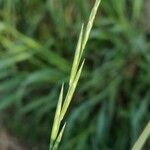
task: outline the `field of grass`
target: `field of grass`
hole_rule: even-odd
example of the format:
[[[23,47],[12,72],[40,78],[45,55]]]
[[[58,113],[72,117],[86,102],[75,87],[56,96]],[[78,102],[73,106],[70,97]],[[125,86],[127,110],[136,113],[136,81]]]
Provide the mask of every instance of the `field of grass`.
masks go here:
[[[84,56],[86,60],[80,82],[72,101],[69,112],[66,116],[67,125],[61,146],[61,150],[122,150],[130,149],[149,120],[150,96],[149,88],[150,86],[150,31],[145,27],[144,20],[144,2],[141,0],[103,0],[97,15]],[[26,0],[0,0],[0,122],[8,128],[10,132],[18,137],[21,143],[27,145],[28,149],[45,150],[49,148],[49,138],[58,97],[62,82],[66,83],[69,79],[71,66],[78,37],[82,23],[88,20],[89,15],[94,2],[89,0],[38,0],[34,1]],[[143,149],[146,150],[150,147],[150,142],[148,141]]]

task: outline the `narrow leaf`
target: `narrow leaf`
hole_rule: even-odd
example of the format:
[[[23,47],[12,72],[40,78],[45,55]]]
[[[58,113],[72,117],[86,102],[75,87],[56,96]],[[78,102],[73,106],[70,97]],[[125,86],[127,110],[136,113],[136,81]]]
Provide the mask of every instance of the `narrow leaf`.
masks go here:
[[[136,142],[132,149],[133,150],[141,150],[144,145],[144,144],[150,135],[150,120],[149,122],[144,130]]]
[[[64,87],[63,84],[61,90],[60,94],[59,99],[56,110],[55,115],[54,121],[52,129],[51,140],[51,144],[52,146],[54,141],[55,141],[58,134],[59,129],[61,121],[60,123],[60,114],[62,106],[63,95],[63,91]]]
[[[70,82],[69,84],[70,86],[73,81],[76,75],[80,61],[80,58],[79,60],[81,53],[81,48],[83,36],[84,23],[81,28],[81,29],[80,33],[79,38],[76,49],[73,63],[70,77]]]
[[[54,145],[53,150],[57,150],[62,138],[66,124],[67,123],[65,123],[62,128],[58,136]]]
[[[60,116],[61,120],[62,120],[64,116],[65,115],[70,103],[72,98],[77,85],[79,79],[84,65],[85,60],[84,59],[78,71],[74,81],[70,86],[67,94],[63,105],[61,113],[61,118]]]
[[[83,41],[82,48],[81,56],[79,57],[81,57],[84,50],[87,42],[89,38],[89,37],[93,24],[97,11],[100,4],[101,0],[96,0],[96,1],[90,15],[88,23],[86,29]]]

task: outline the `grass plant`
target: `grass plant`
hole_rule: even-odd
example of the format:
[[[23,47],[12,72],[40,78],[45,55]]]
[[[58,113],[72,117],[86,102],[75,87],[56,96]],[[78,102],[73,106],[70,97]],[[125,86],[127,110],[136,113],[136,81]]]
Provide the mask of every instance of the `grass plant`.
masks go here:
[[[61,142],[61,150],[71,150],[69,149],[79,150],[83,149],[90,150],[104,149],[119,150],[131,149],[149,119],[150,113],[149,111],[150,103],[149,83],[150,79],[150,57],[149,53],[150,45],[150,32],[147,28],[149,17],[145,18],[146,14],[144,9],[145,1],[141,0],[104,0],[101,4],[101,14],[98,13],[92,30],[89,39],[84,55],[86,59],[86,64],[82,73],[80,83],[78,86],[78,92],[74,92],[71,102],[71,108],[61,123],[60,128],[61,130],[66,120],[67,121],[65,133]],[[49,137],[49,133],[50,129],[53,125],[54,115],[61,84],[65,82],[62,106],[63,106],[67,90],[67,83],[69,82],[71,65],[78,34],[81,27],[81,23],[88,19],[91,8],[95,0],[38,0],[34,1],[28,0],[0,0],[0,119],[5,126],[11,131],[11,133],[17,136],[29,146],[29,149],[35,149],[42,150],[49,149],[49,139],[44,137]],[[150,146],[149,141],[144,144],[143,150],[148,150]],[[77,68],[79,69],[83,60],[82,57]],[[84,30],[83,35],[85,35],[86,26],[84,24]],[[80,125],[80,129],[76,127]]]
[[[70,76],[69,87],[63,104],[63,97],[64,89],[62,84],[62,86],[59,99],[57,106],[57,107],[54,120],[51,137],[50,148],[48,149],[52,150],[56,150],[57,149],[62,137],[65,127],[66,123],[65,122],[62,128],[63,129],[60,129],[61,125],[62,122],[70,104],[74,93],[77,86],[78,81],[80,77],[84,63],[84,59],[81,63],[83,52],[87,43],[93,24],[98,8],[101,1],[102,0],[96,0],[95,4],[91,12],[87,26],[85,30],[84,29],[84,25],[82,25],[79,38],[76,49],[73,63]]]

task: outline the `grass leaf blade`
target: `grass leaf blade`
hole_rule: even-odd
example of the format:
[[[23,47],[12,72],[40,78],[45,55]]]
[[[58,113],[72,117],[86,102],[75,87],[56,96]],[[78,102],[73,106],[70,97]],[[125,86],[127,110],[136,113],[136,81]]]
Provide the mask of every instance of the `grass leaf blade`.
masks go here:
[[[82,49],[81,56],[85,48],[87,42],[89,38],[90,33],[92,28],[95,17],[99,6],[101,2],[101,0],[96,0],[96,1],[90,15],[89,19],[85,33],[82,46]]]
[[[150,121],[149,121],[146,127],[136,142],[132,149],[133,150],[141,150],[148,137],[150,136]]]
[[[59,98],[56,110],[54,121],[52,129],[51,140],[51,144],[52,146],[54,141],[55,141],[58,134],[59,129],[61,121],[60,123],[60,115],[62,106],[63,94],[64,85],[62,85],[62,86]]]
[[[76,75],[77,71],[80,61],[80,58],[79,60],[81,53],[81,49],[82,45],[83,35],[84,23],[81,28],[81,29],[78,42],[77,47],[75,53],[75,55],[73,63],[70,77],[70,81],[69,85],[71,85]]]
[[[71,86],[70,86],[67,94],[62,108],[61,117],[60,116],[61,120],[62,120],[67,111],[68,108],[72,98],[77,85],[79,79],[84,65],[85,60],[84,59],[78,71],[74,81]]]
[[[53,150],[57,150],[62,138],[66,124],[67,123],[65,123],[62,128],[56,140],[54,145]]]

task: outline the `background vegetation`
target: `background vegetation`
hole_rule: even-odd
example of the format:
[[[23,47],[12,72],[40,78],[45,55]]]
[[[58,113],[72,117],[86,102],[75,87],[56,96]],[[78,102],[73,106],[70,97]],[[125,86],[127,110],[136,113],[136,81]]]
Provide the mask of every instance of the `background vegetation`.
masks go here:
[[[130,149],[149,119],[150,95],[149,89],[150,83],[150,32],[143,23],[144,17],[144,1],[140,0],[106,0],[102,2],[101,9],[97,15],[94,28],[92,31],[88,45],[84,54],[86,59],[86,63],[84,69],[80,82],[72,103],[70,112],[67,118],[68,122],[61,147],[62,150],[96,150],[100,149],[107,150],[123,150]],[[76,44],[81,24],[83,21],[87,20],[94,1],[86,0],[35,0],[0,0],[0,120],[11,132],[19,137],[21,142],[28,146],[29,149],[48,149],[50,132],[60,89],[61,83],[68,80]],[[144,149],[147,150],[150,145],[148,141]]]

